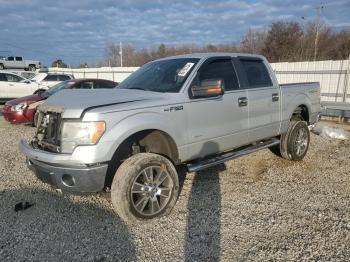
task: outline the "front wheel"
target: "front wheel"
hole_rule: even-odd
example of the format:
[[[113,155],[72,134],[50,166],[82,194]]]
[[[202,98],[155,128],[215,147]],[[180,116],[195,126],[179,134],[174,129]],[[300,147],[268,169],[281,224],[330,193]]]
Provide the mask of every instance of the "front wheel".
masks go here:
[[[298,161],[303,159],[307,152],[309,146],[310,140],[310,133],[306,121],[291,121],[286,134],[281,135],[280,144],[269,149],[273,152],[273,153],[286,159]]]
[[[179,192],[179,184],[177,171],[172,163],[166,158],[160,155],[149,153],[139,153],[129,158],[121,164],[116,173],[112,183],[111,192],[111,196],[114,208],[118,214],[125,222],[130,223],[147,220],[165,215],[171,211],[177,200]]]
[[[4,70],[5,68],[3,64],[0,64],[0,70]]]

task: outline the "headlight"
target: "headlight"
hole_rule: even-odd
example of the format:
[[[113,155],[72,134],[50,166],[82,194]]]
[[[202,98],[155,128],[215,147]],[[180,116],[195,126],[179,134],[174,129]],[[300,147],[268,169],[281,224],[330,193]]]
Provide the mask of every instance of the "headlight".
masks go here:
[[[14,112],[18,112],[22,111],[27,107],[27,103],[25,102],[21,103],[20,103],[16,105],[14,105],[11,107],[11,111]]]
[[[101,122],[72,122],[68,121],[63,123],[61,137],[61,153],[72,153],[75,147],[81,145],[93,145],[97,143],[105,131],[105,122],[99,121]]]

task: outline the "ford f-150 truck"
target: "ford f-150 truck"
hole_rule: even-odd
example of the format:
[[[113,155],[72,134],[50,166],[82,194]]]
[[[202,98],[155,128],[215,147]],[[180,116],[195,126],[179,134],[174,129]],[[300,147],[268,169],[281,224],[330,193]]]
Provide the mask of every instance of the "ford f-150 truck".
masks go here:
[[[320,91],[318,83],[306,83],[279,85],[273,71],[264,57],[257,55],[226,53],[207,53],[205,54],[193,54],[164,58],[148,63],[132,74],[114,90],[71,90],[63,91],[49,98],[40,108],[37,132],[33,139],[28,142],[23,139],[20,143],[20,150],[26,155],[29,168],[43,181],[66,191],[95,192],[110,187],[112,201],[115,209],[121,218],[128,222],[143,221],[169,213],[176,202],[179,192],[179,184],[177,170],[178,165],[186,166],[191,173],[261,149],[268,148],[277,155],[290,160],[302,160],[308,149],[310,138],[308,126],[313,124],[317,121],[320,108]]]

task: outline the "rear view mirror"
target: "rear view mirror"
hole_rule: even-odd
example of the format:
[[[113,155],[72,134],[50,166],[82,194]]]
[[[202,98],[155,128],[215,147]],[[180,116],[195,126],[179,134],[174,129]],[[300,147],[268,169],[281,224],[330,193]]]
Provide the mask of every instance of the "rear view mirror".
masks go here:
[[[192,86],[191,90],[193,98],[206,97],[213,97],[222,95],[224,92],[223,84],[223,80],[221,79],[206,79],[201,82],[200,86]]]

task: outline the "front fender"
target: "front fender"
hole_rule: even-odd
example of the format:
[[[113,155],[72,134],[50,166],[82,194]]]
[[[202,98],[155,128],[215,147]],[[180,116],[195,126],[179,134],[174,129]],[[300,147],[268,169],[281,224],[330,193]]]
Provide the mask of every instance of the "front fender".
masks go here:
[[[130,115],[119,121],[105,133],[101,139],[101,143],[102,142],[110,141],[109,142],[113,143],[114,152],[120,144],[126,139],[132,135],[140,131],[153,129],[162,131],[168,134],[174,141],[178,147],[185,143],[185,133],[183,130],[185,123],[181,124],[179,123],[179,119],[167,117],[159,113],[153,112],[143,112]]]

